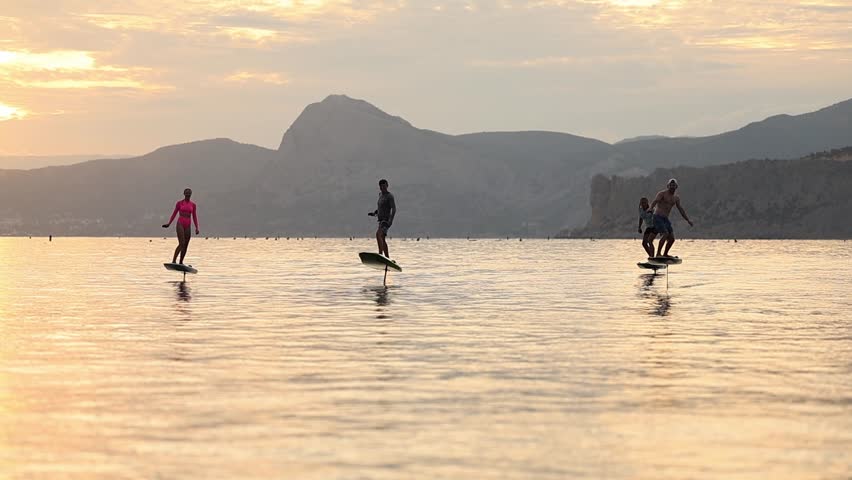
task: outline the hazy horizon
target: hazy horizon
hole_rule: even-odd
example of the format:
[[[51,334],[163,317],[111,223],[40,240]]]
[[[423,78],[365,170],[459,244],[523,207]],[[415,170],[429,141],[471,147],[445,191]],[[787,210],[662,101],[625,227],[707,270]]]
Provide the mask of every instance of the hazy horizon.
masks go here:
[[[848,79],[852,77],[852,45],[847,26],[852,20],[852,4],[834,1],[794,2],[702,2],[686,0],[614,0],[465,2],[456,4],[373,1],[354,6],[344,1],[216,1],[123,3],[60,0],[47,15],[43,6],[4,1],[0,24],[8,34],[0,42],[0,155],[139,155],[166,145],[220,137],[275,149],[283,133],[307,105],[335,93],[363,99],[422,128],[453,134],[487,131],[545,130],[569,133],[611,142],[643,135],[704,136],[731,130],[776,114],[802,114],[851,98]]]

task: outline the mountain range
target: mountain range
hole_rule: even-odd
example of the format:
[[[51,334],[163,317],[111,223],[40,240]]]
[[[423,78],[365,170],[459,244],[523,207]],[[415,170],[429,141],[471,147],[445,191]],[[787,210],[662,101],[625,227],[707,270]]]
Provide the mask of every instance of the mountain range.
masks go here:
[[[639,199],[644,196],[652,200],[656,192],[663,190],[669,178],[681,178],[678,192],[682,206],[696,226],[689,228],[675,208],[670,215],[676,234],[682,238],[754,238],[845,239],[852,238],[852,224],[849,220],[849,213],[852,209],[852,146],[811,155],[795,160],[751,160],[703,168],[681,167],[655,170],[650,176],[629,178],[599,175],[593,178],[591,190],[591,218],[584,227],[559,234],[565,237],[595,237],[626,238],[637,237]]]
[[[379,178],[387,178],[400,210],[391,234],[406,236],[545,236],[584,225],[590,218],[591,179],[597,174],[636,177],[674,166],[701,167],[758,158],[793,159],[813,152],[852,145],[852,100],[799,116],[778,115],[717,136],[684,138],[652,137],[612,145],[595,139],[555,132],[494,132],[452,135],[421,129],[362,100],[336,94],[308,106],[284,134],[277,151],[221,138],[165,147],[139,157],[101,160],[29,170],[0,170],[0,234],[35,235],[157,235],[185,186],[193,187],[204,235],[239,235],[342,236],[371,234],[376,226],[366,213],[375,209]]]

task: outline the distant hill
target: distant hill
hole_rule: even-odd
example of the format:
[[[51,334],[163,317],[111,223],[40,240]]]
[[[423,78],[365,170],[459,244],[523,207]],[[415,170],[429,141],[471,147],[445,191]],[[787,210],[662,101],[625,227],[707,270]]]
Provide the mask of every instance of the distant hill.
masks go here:
[[[165,147],[140,157],[118,160],[97,160],[69,166],[50,167],[33,170],[1,170],[0,175],[0,231],[5,234],[64,235],[156,235],[165,233],[159,227],[168,217],[185,186],[192,186],[201,202],[199,214],[207,230],[231,231],[238,221],[230,212],[231,208],[227,195],[233,188],[255,181],[262,167],[273,158],[274,151],[221,139]],[[250,208],[242,203],[236,208]]]
[[[454,136],[421,129],[362,100],[336,95],[308,106],[285,133],[277,151],[220,139],[166,147],[141,157],[96,161],[24,171],[0,171],[0,234],[111,235],[156,235],[164,233],[159,227],[186,185],[195,189],[204,233],[211,235],[369,235],[375,224],[365,213],[375,208],[378,179],[388,178],[400,210],[391,234],[399,236],[544,236],[583,225],[590,217],[589,200],[591,179],[597,174],[640,177],[659,167],[678,165],[701,166],[764,157],[794,158],[816,151],[852,145],[852,100],[797,117],[774,117],[719,136],[696,138],[652,138],[616,145],[572,135],[548,132],[493,132]]]
[[[670,167],[678,165],[707,166],[749,159],[789,159],[798,158],[813,152],[852,146],[852,99],[813,112],[796,116],[779,115],[755,122],[737,130],[707,137],[649,139],[613,146],[619,151],[632,158],[635,163],[645,165],[649,171],[657,167]]]
[[[284,231],[303,229],[321,235],[357,234],[373,228],[365,214],[374,208],[379,178],[387,178],[399,204],[400,215],[395,234],[450,236],[483,235],[545,235],[557,231],[563,224],[579,221],[585,213],[572,207],[584,198],[575,194],[585,190],[587,179],[610,155],[610,147],[602,142],[570,135],[540,132],[494,133],[454,136],[416,128],[399,118],[388,115],[365,102],[333,95],[322,102],[308,106],[283,137],[279,151],[280,162],[271,163],[264,172],[261,190],[275,196],[274,204],[283,206],[275,224]]]
[[[696,225],[691,229],[674,209],[671,218],[678,236],[696,238],[852,238],[852,224],[849,220],[852,202],[852,147],[807,156],[797,160],[752,160],[705,168],[681,167],[658,170],[646,177],[630,178],[594,176],[591,191],[592,216],[585,228],[563,232],[561,236],[630,238],[637,236],[638,201],[643,195],[651,198],[665,186],[668,178],[674,177],[680,180],[679,194],[686,212]]]
[[[0,155],[0,170],[11,169],[29,170],[51,166],[69,165],[97,159],[118,158],[128,158],[130,155],[96,155],[57,155],[53,156],[37,155],[20,155],[16,156],[6,155]]]
[[[670,137],[661,135],[642,135],[644,136],[639,136],[628,138],[626,138],[614,143],[614,145],[621,145],[629,143],[638,141],[653,140],[660,140],[674,138]]]

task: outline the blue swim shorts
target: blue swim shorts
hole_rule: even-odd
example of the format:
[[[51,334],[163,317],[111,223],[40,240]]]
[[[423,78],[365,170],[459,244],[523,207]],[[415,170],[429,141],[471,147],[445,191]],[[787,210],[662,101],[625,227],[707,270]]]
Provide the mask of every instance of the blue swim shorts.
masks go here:
[[[667,217],[660,215],[654,214],[654,228],[658,233],[663,234],[673,234],[673,229],[672,225],[670,221]]]

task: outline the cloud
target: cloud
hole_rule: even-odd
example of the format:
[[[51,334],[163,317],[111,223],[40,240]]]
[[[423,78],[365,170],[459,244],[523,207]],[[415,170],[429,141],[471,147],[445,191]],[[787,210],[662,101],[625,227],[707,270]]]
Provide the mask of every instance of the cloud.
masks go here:
[[[691,0],[585,0],[599,8],[598,21],[615,28],[635,28],[649,31],[672,33],[686,45],[721,50],[776,50],[780,51],[843,50],[852,48],[852,38],[849,34],[848,26],[852,20],[852,6],[847,2],[818,1],[804,2],[789,0],[749,0],[725,1]]]
[[[39,2],[4,2],[0,20],[0,99],[29,115],[24,122],[3,122],[3,135],[29,150],[23,139],[50,136],[58,144],[51,151],[144,151],[170,141],[225,136],[270,146],[278,145],[281,132],[305,105],[336,92],[367,99],[424,127],[450,132],[536,128],[583,134],[606,131],[613,139],[641,133],[669,133],[694,119],[720,118],[718,123],[697,122],[689,134],[701,134],[704,129],[737,128],[737,122],[761,109],[733,118],[724,114],[760,102],[760,108],[781,112],[801,104],[827,104],[849,96],[848,80],[852,74],[852,4],[845,0],[423,0],[51,0],[49,12]],[[107,128],[114,134],[97,136],[87,133]],[[37,112],[74,112],[50,116]]]
[[[129,13],[121,10],[82,14],[78,17],[96,27],[127,32],[140,31],[156,31],[161,33],[200,38],[224,34],[236,40],[251,41],[262,44],[274,41],[287,42],[309,38],[322,31],[331,33],[338,28],[369,22],[382,13],[394,11],[397,7],[396,2],[384,1],[363,1],[356,3],[346,0],[233,0],[186,0],[178,3],[164,0],[150,0],[143,4],[137,4],[137,12]]]
[[[599,59],[594,59],[578,57],[560,56],[558,57],[544,57],[525,59],[512,60],[506,59],[484,60],[474,60],[469,62],[470,66],[488,68],[529,68],[586,64],[599,62]]]
[[[93,69],[95,61],[90,53],[78,51],[56,51],[41,53],[32,53],[28,51],[0,51],[0,69],[6,70],[31,71],[47,70],[51,71],[62,70],[89,70]]]
[[[99,65],[91,52],[77,51],[59,51],[41,52],[19,51],[0,51],[0,80],[22,87],[61,89],[116,88],[153,91],[167,89],[171,87],[146,82],[144,76],[151,70],[143,67],[132,68],[109,65]]]
[[[274,30],[248,27],[218,27],[218,30],[230,37],[237,40],[248,40],[260,43],[274,39],[279,38],[279,32]]]
[[[272,73],[252,72],[242,71],[231,74],[224,79],[226,82],[235,83],[244,83],[256,82],[277,85],[286,85],[290,81],[278,73]]]
[[[106,29],[125,31],[156,31],[168,26],[169,22],[167,18],[141,14],[83,14],[79,17],[93,25]]]
[[[0,103],[0,122],[5,121],[24,118],[28,114],[25,110],[2,103]]]
[[[101,88],[120,89],[143,90],[151,91],[164,90],[169,90],[171,87],[160,85],[151,85],[135,80],[127,78],[103,79],[102,80],[92,79],[68,79],[46,80],[33,80],[19,83],[20,85],[35,88],[58,89],[84,89]]]

